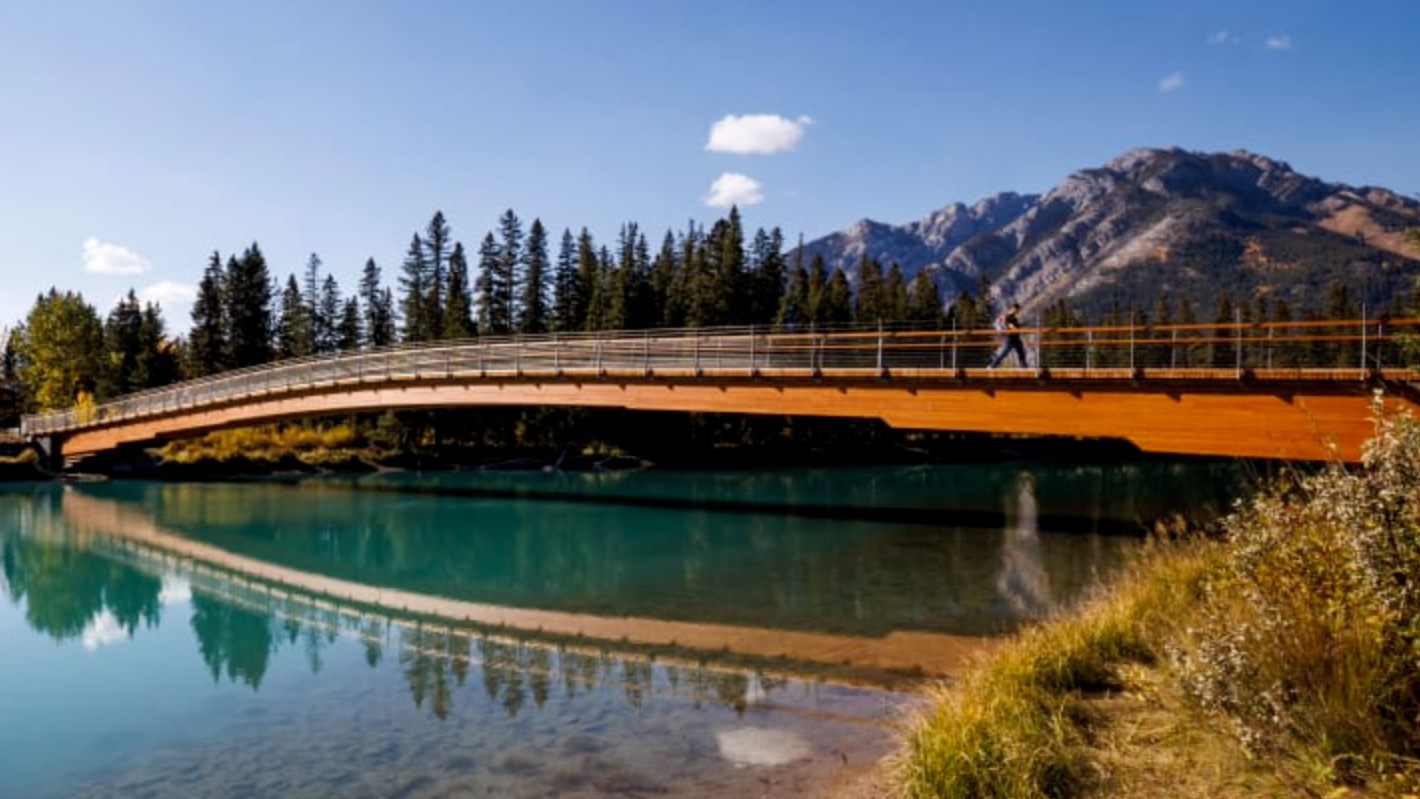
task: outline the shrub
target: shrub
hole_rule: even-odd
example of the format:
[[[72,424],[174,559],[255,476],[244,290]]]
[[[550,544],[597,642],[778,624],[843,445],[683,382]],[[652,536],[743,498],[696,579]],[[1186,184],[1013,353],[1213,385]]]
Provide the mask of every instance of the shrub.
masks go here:
[[[1420,712],[1420,427],[1412,418],[1381,416],[1358,470],[1336,465],[1263,493],[1225,523],[1231,544],[1227,559],[1208,579],[1197,621],[1178,642],[1175,650],[1187,690],[1207,709],[1225,713],[1245,748],[1255,755],[1277,755],[1313,765],[1308,769],[1325,781],[1364,781],[1417,754],[1417,716]]]

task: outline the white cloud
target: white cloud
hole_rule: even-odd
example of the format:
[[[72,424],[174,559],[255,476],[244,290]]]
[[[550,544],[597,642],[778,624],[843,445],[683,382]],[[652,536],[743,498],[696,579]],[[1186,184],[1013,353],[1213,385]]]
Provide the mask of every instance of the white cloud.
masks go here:
[[[1158,91],[1166,93],[1175,91],[1185,86],[1185,77],[1182,72],[1176,71],[1166,76],[1159,81],[1158,86]]]
[[[770,154],[793,149],[803,136],[806,129],[813,121],[804,115],[794,120],[771,114],[750,114],[746,115],[728,115],[713,124],[705,150],[738,154]]]
[[[704,199],[705,204],[712,207],[729,207],[733,205],[747,206],[760,203],[763,199],[762,184],[751,177],[738,173],[726,172],[714,181],[709,192]]]
[[[188,285],[175,283],[166,279],[138,290],[137,295],[144,304],[151,302],[158,304],[166,317],[174,308],[191,304],[196,298],[196,289]]]
[[[158,598],[160,603],[165,606],[190,601],[192,596],[191,586],[189,580],[183,577],[169,574],[162,577],[161,587]]]
[[[1230,43],[1238,41],[1231,31],[1225,29],[1214,32],[1207,37],[1207,43],[1211,45],[1217,45]]]
[[[1290,50],[1292,47],[1292,41],[1290,35],[1285,34],[1269,36],[1265,41],[1265,47],[1269,50],[1281,51],[1282,50]]]
[[[808,743],[799,735],[787,729],[744,727],[737,729],[729,729],[716,732],[717,747],[722,758],[741,768],[748,766],[779,766],[798,760],[809,758],[813,753]]]
[[[101,647],[121,643],[128,640],[128,634],[111,611],[107,609],[103,609],[94,615],[82,632],[81,637],[82,645],[86,650],[95,651]]]
[[[97,274],[126,275],[140,274],[152,267],[149,261],[136,253],[120,245],[106,242],[90,237],[83,242],[83,267],[86,272]]]

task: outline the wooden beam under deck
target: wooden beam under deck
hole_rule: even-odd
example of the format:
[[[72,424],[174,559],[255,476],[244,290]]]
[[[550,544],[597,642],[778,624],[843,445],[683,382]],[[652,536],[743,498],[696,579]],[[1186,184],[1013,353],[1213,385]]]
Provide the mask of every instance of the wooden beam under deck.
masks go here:
[[[886,381],[864,369],[862,374],[833,374],[811,379],[769,376],[673,376],[652,374],[546,378],[414,379],[373,383],[354,382],[251,397],[221,405],[79,430],[65,436],[62,449],[67,456],[98,452],[131,443],[190,436],[211,430],[310,416],[399,409],[525,405],[609,407],[642,410],[879,418],[895,428],[1126,439],[1145,451],[1197,455],[1313,460],[1358,460],[1362,443],[1374,432],[1371,388],[1365,381],[1209,380],[1167,381],[1042,379],[1027,371],[916,380],[897,375]],[[1384,398],[1389,409],[1420,410],[1413,399],[1393,393]]]

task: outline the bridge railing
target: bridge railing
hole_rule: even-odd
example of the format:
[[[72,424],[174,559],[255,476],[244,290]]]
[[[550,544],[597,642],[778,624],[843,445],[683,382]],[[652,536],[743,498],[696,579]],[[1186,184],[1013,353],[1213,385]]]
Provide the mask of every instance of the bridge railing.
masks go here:
[[[415,344],[294,359],[219,374],[123,396],[92,406],[23,417],[22,430],[26,435],[41,435],[344,385],[413,381],[673,377],[685,379],[871,377],[878,379],[1042,376],[1051,375],[1085,378],[1234,379],[1242,377],[1357,379],[1401,368],[1401,346],[1409,337],[1420,338],[1420,321],[1363,320],[1307,321],[1023,328],[1019,333],[1028,357],[1024,368],[1009,357],[997,373],[984,371],[992,355],[1002,344],[1005,334],[989,329],[930,329],[878,326],[824,330],[740,327],[507,336]]]

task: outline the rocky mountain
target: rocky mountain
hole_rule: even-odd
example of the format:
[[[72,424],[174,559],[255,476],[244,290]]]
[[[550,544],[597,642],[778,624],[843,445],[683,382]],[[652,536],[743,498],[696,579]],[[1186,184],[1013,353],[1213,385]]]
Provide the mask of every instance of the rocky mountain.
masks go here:
[[[1286,163],[1244,151],[1208,154],[1172,149],[1132,149],[1101,167],[1077,171],[1045,195],[998,194],[967,207],[957,202],[905,226],[862,220],[839,232],[805,244],[805,261],[821,254],[828,268],[842,267],[852,280],[861,257],[874,258],[885,268],[896,261],[909,281],[920,269],[931,271],[946,300],[977,291],[984,280],[996,302],[1020,301],[1029,310],[1062,301],[1089,316],[1107,306],[1146,309],[1161,295],[1183,296],[1201,310],[1214,308],[1225,294],[1234,304],[1268,296],[1299,310],[1319,305],[1330,283],[1346,283],[1353,299],[1379,308],[1412,289],[1420,267],[1420,251],[1406,242],[1405,230],[1420,227],[1420,202],[1384,189],[1329,183],[1297,173]]]

